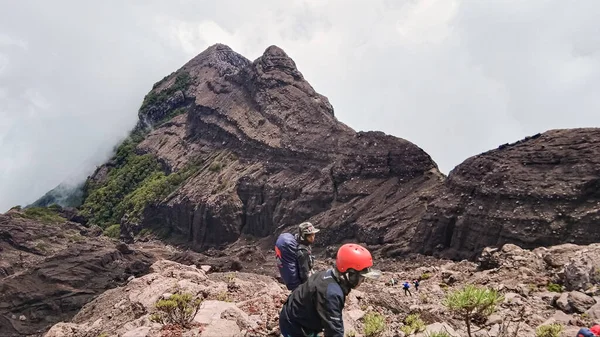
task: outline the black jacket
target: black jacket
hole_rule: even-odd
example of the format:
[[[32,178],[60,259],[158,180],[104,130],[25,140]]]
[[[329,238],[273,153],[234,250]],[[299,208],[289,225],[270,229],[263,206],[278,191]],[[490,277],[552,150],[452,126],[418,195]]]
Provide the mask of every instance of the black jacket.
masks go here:
[[[297,255],[298,269],[298,275],[301,283],[306,282],[310,275],[310,271],[313,269],[314,261],[311,250],[310,246],[306,245],[300,242],[296,254]]]
[[[350,290],[344,290],[335,277],[332,269],[329,270],[318,272],[309,277],[308,281],[302,284],[292,292],[283,306],[280,316],[280,326],[285,327],[289,335],[296,336],[306,336],[312,333],[317,333],[324,330],[324,336],[329,337],[344,337],[344,329],[342,313],[347,295]]]

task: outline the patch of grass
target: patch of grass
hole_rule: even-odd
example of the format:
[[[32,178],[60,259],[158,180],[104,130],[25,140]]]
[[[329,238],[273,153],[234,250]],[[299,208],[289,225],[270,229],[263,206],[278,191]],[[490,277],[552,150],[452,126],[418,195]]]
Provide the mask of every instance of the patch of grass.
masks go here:
[[[46,252],[47,252],[50,247],[47,243],[43,242],[39,242],[35,244],[35,248],[40,251],[45,253]]]
[[[562,325],[557,323],[552,323],[554,324],[547,325],[543,325],[536,328],[536,337],[559,337],[561,334],[563,330],[563,326]]]
[[[138,155],[132,152],[134,147],[121,145],[121,152],[117,151],[116,160],[118,165],[109,171],[107,179],[101,184],[96,185],[88,181],[87,188],[87,196],[81,208],[81,214],[89,219],[91,223],[96,224],[103,228],[119,222],[125,214],[129,217],[129,221],[136,222],[141,221],[143,211],[148,205],[160,201],[179,187],[181,183],[198,169],[192,164],[178,172],[167,175],[162,170],[156,158],[152,154]]]
[[[68,240],[68,241],[72,243],[76,243],[83,242],[85,239],[82,235],[78,233],[73,233],[75,234],[68,234],[65,236]]]
[[[169,121],[175,117],[179,115],[183,114],[187,112],[187,109],[182,107],[180,108],[178,108],[171,111],[165,116],[157,122],[157,125],[163,124]]]
[[[151,174],[138,185],[137,188],[130,193],[121,201],[117,207],[117,214],[128,214],[130,221],[137,222],[141,220],[143,210],[149,205],[162,199],[167,196],[177,188],[187,177],[187,174],[177,173],[166,175],[161,171],[156,171]]]
[[[212,172],[220,172],[221,170],[224,166],[224,164],[219,161],[215,161],[210,164],[209,169]]]
[[[141,236],[152,235],[153,233],[152,229],[148,228],[144,228],[139,232],[139,236]]]
[[[89,218],[91,222],[104,228],[111,224],[119,223],[125,212],[124,207],[119,207],[127,195],[135,191],[142,183],[147,178],[160,170],[159,165],[155,157],[149,154],[139,156],[137,155],[130,155],[123,166],[113,169],[109,172],[107,180],[100,186],[93,186],[89,194],[83,203],[81,212],[85,217]]]
[[[452,336],[445,332],[433,332],[431,333],[427,333],[426,337],[452,337]]]
[[[560,293],[562,292],[562,286],[558,284],[554,283],[549,283],[548,285],[547,283],[546,289],[551,292],[555,292]]]
[[[401,327],[401,329],[405,334],[409,335],[413,333],[417,333],[422,331],[425,330],[425,325],[424,321],[420,318],[420,315],[415,313],[416,314],[411,314],[406,317],[404,321],[405,325]]]
[[[194,299],[192,295],[188,293],[181,294],[173,294],[167,299],[163,299],[156,302],[155,308],[159,311],[151,316],[151,321],[163,324],[178,324],[185,328],[189,328],[201,304],[202,300],[198,298]]]
[[[385,317],[379,313],[373,312],[369,312],[363,317],[364,325],[364,335],[368,337],[376,336],[380,334],[384,331],[386,326]]]
[[[34,207],[26,208],[22,210],[21,217],[29,219],[38,221],[49,224],[54,224],[64,222],[67,220],[58,214],[57,210],[56,206],[51,207]]]
[[[191,83],[191,79],[190,75],[186,72],[180,72],[177,76],[173,85],[159,92],[152,91],[146,95],[142,104],[139,111],[145,110],[148,106],[160,104],[166,102],[169,97],[176,92],[180,90],[184,91],[188,88]],[[153,86],[153,91],[155,88]]]
[[[423,273],[420,278],[422,280],[426,280],[430,278],[431,278],[431,274],[429,273]]]
[[[217,294],[216,298],[218,301],[231,302],[232,302],[232,300],[227,291],[220,292],[222,293]]]
[[[118,224],[113,224],[105,229],[103,232],[104,235],[111,238],[119,238],[120,236],[120,225]]]

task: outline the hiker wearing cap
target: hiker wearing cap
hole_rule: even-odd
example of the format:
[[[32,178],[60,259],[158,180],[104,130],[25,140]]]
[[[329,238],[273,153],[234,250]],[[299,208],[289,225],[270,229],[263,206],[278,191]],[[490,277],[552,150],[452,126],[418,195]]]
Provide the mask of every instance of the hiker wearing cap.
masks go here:
[[[600,336],[600,325],[595,325],[590,328],[591,329],[585,328],[581,328],[578,332],[576,336],[577,337],[591,337]]]
[[[315,240],[315,234],[321,230],[314,227],[312,223],[308,222],[304,222],[299,225],[299,233],[295,235],[298,242],[298,248],[296,253],[298,266],[298,275],[301,283],[305,283],[309,276],[313,274],[314,260],[312,253],[311,246]]]
[[[296,288],[288,298],[281,310],[279,320],[281,334],[285,337],[299,337],[314,336],[323,331],[325,336],[332,337],[344,337],[344,327],[342,313],[346,298],[352,289],[356,288],[367,278],[377,279],[381,274],[379,271],[370,269],[373,265],[372,256],[367,249],[357,244],[344,244],[338,250],[334,268],[318,272],[309,277],[307,281]]]
[[[315,234],[320,231],[309,222],[304,222],[299,225],[299,230],[298,234],[282,233],[277,238],[274,248],[277,262],[277,266],[282,280],[288,289],[293,291],[298,286],[306,281],[313,272],[314,258],[312,255],[311,246],[315,239]]]

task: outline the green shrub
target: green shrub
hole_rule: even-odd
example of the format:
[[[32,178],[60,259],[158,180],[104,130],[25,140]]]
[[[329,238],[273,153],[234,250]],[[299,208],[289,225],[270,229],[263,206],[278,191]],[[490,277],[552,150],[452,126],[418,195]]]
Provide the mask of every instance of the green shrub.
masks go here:
[[[119,238],[120,236],[120,226],[119,224],[115,224],[106,228],[103,232],[104,235],[111,238]]]
[[[369,312],[363,317],[364,325],[364,335],[368,337],[374,336],[378,335],[384,331],[386,325],[384,316],[378,313],[374,312]]]
[[[66,220],[65,218],[59,215],[57,211],[60,210],[60,207],[29,207],[31,208],[26,208],[22,210],[21,217],[38,221],[49,224],[65,222]]]
[[[448,309],[461,315],[467,326],[467,333],[469,337],[472,337],[470,326],[471,318],[479,316],[488,316],[494,312],[496,305],[504,298],[496,292],[498,291],[472,285],[467,285],[463,288],[449,293],[444,300],[443,303]]]
[[[105,182],[99,186],[90,186],[89,194],[86,198],[81,208],[81,214],[89,218],[92,223],[105,227],[110,224],[119,223],[125,212],[123,207],[119,207],[119,205],[129,193],[135,191],[146,178],[159,171],[159,165],[155,157],[149,154],[139,156],[137,155],[130,155],[125,159],[125,163],[120,167],[114,168],[108,172],[108,176]]]
[[[543,325],[536,328],[536,337],[559,337],[563,330],[563,326],[562,325],[557,323],[552,323],[554,324],[547,325]]]
[[[209,170],[212,172],[219,172],[224,166],[225,165],[218,161],[217,161],[210,163]]]
[[[562,286],[558,284],[554,283],[548,283],[546,287],[548,291],[552,292],[556,292],[558,293],[562,292]]]
[[[401,329],[404,333],[408,335],[414,333],[420,332],[424,330],[425,330],[425,325],[424,321],[420,318],[420,315],[415,313],[416,314],[411,314],[406,317],[404,321],[405,325],[401,327]]]
[[[450,335],[446,332],[433,332],[431,333],[427,333],[426,337],[453,337]]]
[[[422,280],[426,280],[430,278],[431,276],[431,274],[427,273],[423,273],[420,278]]]
[[[151,316],[151,321],[163,324],[177,324],[185,328],[189,328],[192,321],[200,307],[202,300],[198,298],[194,299],[192,295],[188,293],[182,294],[173,294],[167,299],[158,300],[154,307],[159,311]]]
[[[130,221],[135,222],[140,221],[145,207],[161,200],[175,190],[195,171],[195,167],[189,166],[179,172],[167,175],[162,171],[158,162],[152,154],[140,155],[132,154],[127,156],[123,165],[110,170],[106,181],[99,185],[88,184],[88,194],[81,208],[81,214],[89,218],[91,222],[104,228],[109,225],[119,222],[124,215],[128,215]]]
[[[182,72],[177,75],[176,79],[173,85],[159,92],[152,91],[146,95],[142,104],[139,111],[145,110],[148,106],[160,104],[166,102],[169,97],[176,92],[180,90],[184,91],[188,88],[191,83],[191,79],[190,75],[186,72]],[[153,86],[153,90],[155,89]]]

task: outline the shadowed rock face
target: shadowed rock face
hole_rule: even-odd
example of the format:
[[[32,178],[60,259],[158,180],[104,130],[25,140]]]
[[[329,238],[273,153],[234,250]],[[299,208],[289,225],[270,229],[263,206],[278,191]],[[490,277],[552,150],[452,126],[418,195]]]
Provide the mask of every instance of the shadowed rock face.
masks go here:
[[[311,220],[324,229],[317,242],[322,245],[355,238],[370,244],[393,243],[397,246],[406,248],[417,220],[425,210],[426,200],[418,198],[423,191],[440,184],[442,176],[428,154],[410,142],[378,132],[356,132],[336,119],[333,108],[327,99],[313,89],[283,50],[274,46],[267,48],[262,56],[252,62],[223,45],[214,45],[193,59],[176,72],[157,84],[140,110],[140,121],[154,125],[153,129],[137,147],[136,152],[154,154],[170,173],[194,165],[199,169],[171,195],[145,209],[142,223],[135,226],[124,223],[122,227],[125,232],[135,232],[144,227],[168,227],[186,236],[197,250],[234,242],[243,234],[265,237],[306,220]],[[101,167],[91,180],[101,181],[107,170]],[[176,115],[164,122],[165,117]]]
[[[587,244],[600,240],[600,141],[600,128],[552,130],[468,159],[452,171],[444,184],[436,189],[437,199],[430,204],[426,213],[420,222],[415,236],[413,248],[417,251],[428,253],[443,251],[450,257],[471,257],[486,246],[499,246],[505,243],[513,243],[525,248],[530,248],[565,243]]]
[[[29,335],[42,332],[55,322],[70,319],[86,303],[106,290],[117,286],[127,281],[128,277],[141,275],[147,273],[150,265],[155,259],[149,255],[139,252],[125,249],[106,237],[98,237],[98,232],[75,223],[66,221],[48,222],[27,218],[17,211],[10,211],[0,217],[0,336]]]

